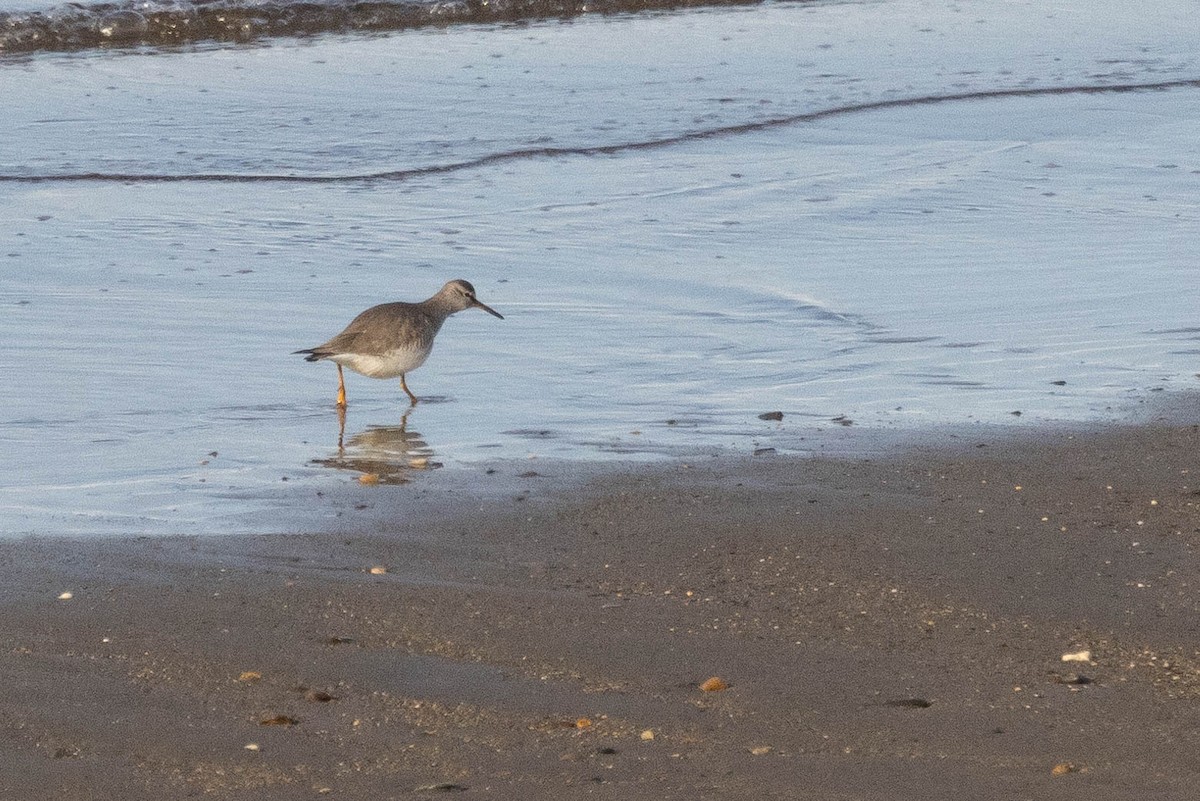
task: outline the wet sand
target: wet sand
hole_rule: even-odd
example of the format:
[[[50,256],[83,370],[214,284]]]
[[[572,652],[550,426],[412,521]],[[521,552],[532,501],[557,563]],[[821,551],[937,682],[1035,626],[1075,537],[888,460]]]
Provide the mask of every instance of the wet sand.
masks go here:
[[[411,487],[374,487],[371,529],[280,536],[17,541],[0,543],[0,728],[4,755],[0,799],[426,797],[680,799],[1194,798],[1200,745],[1200,626],[1195,549],[1200,539],[1200,413],[1192,400],[1171,421],[1015,437],[966,436],[950,447],[911,447],[879,459],[730,458],[604,475],[575,490],[551,477],[525,477],[527,489],[481,503],[469,492],[423,497]],[[698,686],[713,676],[729,686],[711,693]],[[1088,661],[1064,662],[1061,655],[1083,651]]]

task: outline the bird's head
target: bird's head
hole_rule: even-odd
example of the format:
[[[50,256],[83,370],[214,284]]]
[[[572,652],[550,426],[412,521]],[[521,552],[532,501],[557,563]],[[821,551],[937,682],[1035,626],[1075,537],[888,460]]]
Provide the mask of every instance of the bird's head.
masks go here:
[[[502,315],[477,299],[473,285],[466,280],[456,279],[447,283],[439,293],[455,312],[473,308],[478,308],[500,319],[504,319]]]

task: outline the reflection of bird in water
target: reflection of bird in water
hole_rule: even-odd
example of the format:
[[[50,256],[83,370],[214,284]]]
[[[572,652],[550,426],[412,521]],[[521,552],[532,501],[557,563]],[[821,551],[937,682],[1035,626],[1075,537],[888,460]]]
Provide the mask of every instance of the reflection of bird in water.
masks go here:
[[[321,346],[294,352],[307,355],[306,361],[331,360],[337,364],[339,383],[337,404],[342,408],[347,404],[342,366],[367,376],[382,379],[399,377],[402,387],[413,405],[419,400],[407,387],[404,374],[421,366],[430,354],[436,334],[449,316],[470,308],[479,308],[501,319],[502,315],[476,299],[474,287],[466,280],[451,280],[433,297],[418,303],[395,302],[374,306],[361,313],[340,333]]]
[[[340,425],[337,455],[328,458],[312,460],[314,464],[361,473],[360,480],[370,483],[401,484],[410,482],[412,471],[434,469],[442,465],[431,460],[434,452],[419,433],[406,428],[411,407],[403,414],[400,426],[371,426],[343,441],[345,420],[344,412],[339,408]]]

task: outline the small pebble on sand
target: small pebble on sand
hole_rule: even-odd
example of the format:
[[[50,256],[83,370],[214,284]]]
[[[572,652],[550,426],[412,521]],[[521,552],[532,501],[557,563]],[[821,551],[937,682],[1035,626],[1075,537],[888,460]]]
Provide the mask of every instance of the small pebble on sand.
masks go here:
[[[640,739],[644,741],[649,741],[655,739],[655,735],[654,730],[648,729],[640,732]]]
[[[1069,673],[1065,674],[1052,674],[1052,680],[1057,683],[1062,684],[1079,686],[1093,684],[1092,679],[1084,675],[1075,673]]]
[[[382,575],[388,572],[387,566],[377,565],[369,568],[369,573],[373,575]]]
[[[1075,652],[1070,652],[1062,654],[1061,661],[1066,662],[1091,662],[1091,651],[1086,649]]]
[[[69,600],[73,598],[73,593],[69,591],[64,591],[57,596],[59,600]]]
[[[924,698],[902,698],[885,701],[883,705],[887,707],[907,709],[926,709],[932,706],[932,702]]]

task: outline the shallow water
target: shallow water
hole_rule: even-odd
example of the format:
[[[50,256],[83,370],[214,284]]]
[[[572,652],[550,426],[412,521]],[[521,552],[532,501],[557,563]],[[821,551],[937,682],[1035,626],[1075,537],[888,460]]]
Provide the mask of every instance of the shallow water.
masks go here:
[[[783,4],[506,26],[456,26],[375,36],[332,36],[175,51],[42,54],[0,62],[0,89],[10,101],[0,123],[0,363],[7,380],[0,392],[0,531],[112,533],[288,530],[326,490],[369,472],[416,492],[430,463],[467,471],[509,459],[645,459],[719,451],[853,449],[875,430],[1104,419],[1155,390],[1195,386],[1200,354],[1197,290],[1200,80],[1188,5],[970,3],[902,2]],[[452,277],[468,278],[506,320],[468,311],[446,322],[432,357],[408,382],[426,400],[408,415],[399,386],[347,374],[350,407],[339,452],[334,369],[289,354],[324,341],[367,305],[426,297]]]

